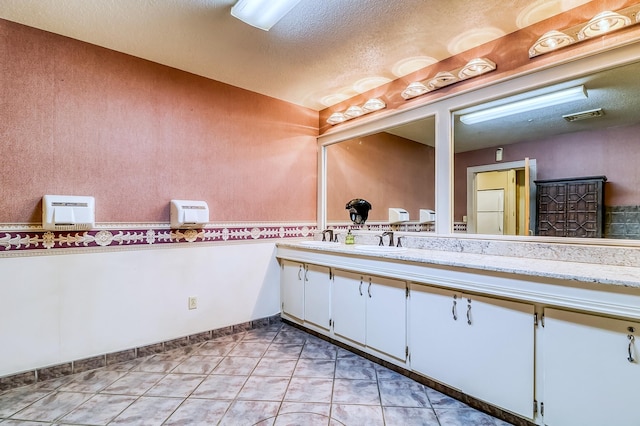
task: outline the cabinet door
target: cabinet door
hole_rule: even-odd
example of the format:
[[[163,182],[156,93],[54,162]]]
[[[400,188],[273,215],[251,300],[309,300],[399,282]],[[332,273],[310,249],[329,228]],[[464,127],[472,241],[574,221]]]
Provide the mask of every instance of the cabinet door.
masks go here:
[[[305,278],[304,305],[305,321],[313,324],[327,330],[329,329],[331,296],[331,284],[330,267],[308,264]]]
[[[365,325],[366,301],[366,294],[368,283],[364,275],[360,274],[343,271],[335,271],[332,293],[332,309],[333,329],[335,334],[361,344],[365,344],[366,329]]]
[[[599,426],[603,425],[636,426],[640,423],[638,388],[640,382],[639,345],[635,340],[640,338],[640,323],[546,308],[544,323],[544,366],[544,424],[551,426]]]
[[[464,295],[460,307],[464,332],[462,338],[464,343],[463,356],[461,367],[464,372],[462,377],[461,388],[465,393],[531,419],[534,415],[532,406],[534,398],[534,334],[535,330],[533,305],[479,296]]]
[[[466,319],[461,294],[454,291],[436,288],[415,284],[410,284],[409,309],[409,345],[412,369],[433,379],[446,384],[452,387],[460,389],[463,379],[463,369],[470,359],[462,339]]]
[[[288,315],[300,320],[304,319],[304,281],[305,269],[304,264],[286,260],[282,260],[281,267],[281,306],[282,312]]]
[[[406,359],[406,282],[378,277],[371,277],[367,283],[366,330],[366,345],[381,352],[402,360]]]

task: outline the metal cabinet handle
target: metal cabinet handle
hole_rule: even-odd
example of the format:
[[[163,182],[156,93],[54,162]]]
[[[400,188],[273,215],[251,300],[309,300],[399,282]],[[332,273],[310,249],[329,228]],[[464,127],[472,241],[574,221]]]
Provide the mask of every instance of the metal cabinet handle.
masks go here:
[[[632,363],[636,361],[635,360],[633,357],[632,352],[632,346],[634,342],[635,338],[633,335],[629,334],[628,337],[629,342],[628,345],[628,356],[627,360]]]
[[[454,295],[452,308],[452,312],[453,320],[456,321],[457,319],[457,309],[456,305],[457,303],[456,298],[458,298]]]
[[[472,300],[468,299],[468,304],[467,311],[466,316],[467,314],[467,321],[468,325],[470,325],[472,324],[471,317],[471,301]]]
[[[307,277],[308,271],[308,266],[305,266],[304,273],[304,281],[307,282],[308,282],[308,275]]]
[[[363,295],[362,290],[362,278],[361,278],[359,286],[359,293],[361,297]]]
[[[302,280],[301,274],[303,266],[301,264],[299,267],[298,276],[298,280]]]
[[[371,298],[372,297],[371,292],[371,281],[369,278],[368,290],[367,290],[369,298]]]

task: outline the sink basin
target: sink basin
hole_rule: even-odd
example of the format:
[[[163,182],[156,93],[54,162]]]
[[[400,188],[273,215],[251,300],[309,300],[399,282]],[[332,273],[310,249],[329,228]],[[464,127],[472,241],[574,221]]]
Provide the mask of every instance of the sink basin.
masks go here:
[[[402,252],[407,250],[407,248],[403,247],[388,246],[366,245],[359,245],[355,246],[356,250],[374,253],[389,253]]]
[[[339,242],[323,241],[312,240],[310,241],[303,241],[299,242],[299,245],[306,247],[318,248],[325,247],[333,247],[338,246],[341,244]]]

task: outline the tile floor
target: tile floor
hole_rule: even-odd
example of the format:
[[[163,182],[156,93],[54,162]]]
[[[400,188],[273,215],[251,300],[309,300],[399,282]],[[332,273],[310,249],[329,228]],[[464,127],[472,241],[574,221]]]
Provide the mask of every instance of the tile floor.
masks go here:
[[[447,425],[509,425],[388,369],[286,324],[279,324],[224,337],[157,355],[7,391],[0,395],[0,426],[85,425],[298,425],[311,426],[368,425]]]

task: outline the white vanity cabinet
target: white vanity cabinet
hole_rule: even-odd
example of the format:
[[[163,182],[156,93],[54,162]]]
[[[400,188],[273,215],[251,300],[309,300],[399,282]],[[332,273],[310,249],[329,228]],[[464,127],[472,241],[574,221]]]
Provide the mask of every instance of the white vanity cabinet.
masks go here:
[[[535,316],[534,305],[474,295],[412,283],[410,287],[409,306],[409,345],[412,370],[460,390],[465,393],[530,419],[534,417],[534,348]]]
[[[640,341],[640,323],[556,309],[544,309],[543,371],[544,377],[543,416],[545,426],[599,426],[603,425],[636,426],[640,424],[639,397],[638,390],[640,383]]]
[[[280,278],[281,290],[281,307],[282,313],[290,317],[295,320],[302,321],[304,318],[304,280],[306,271],[305,264],[288,260],[281,260],[281,274]]]
[[[332,295],[332,313],[333,331],[335,335],[382,353],[402,361],[406,360],[406,282],[398,280],[379,277],[339,270],[335,270]]]
[[[307,325],[317,327],[326,332],[330,331],[331,293],[332,281],[331,268],[312,264],[307,264],[304,276],[304,320]]]

